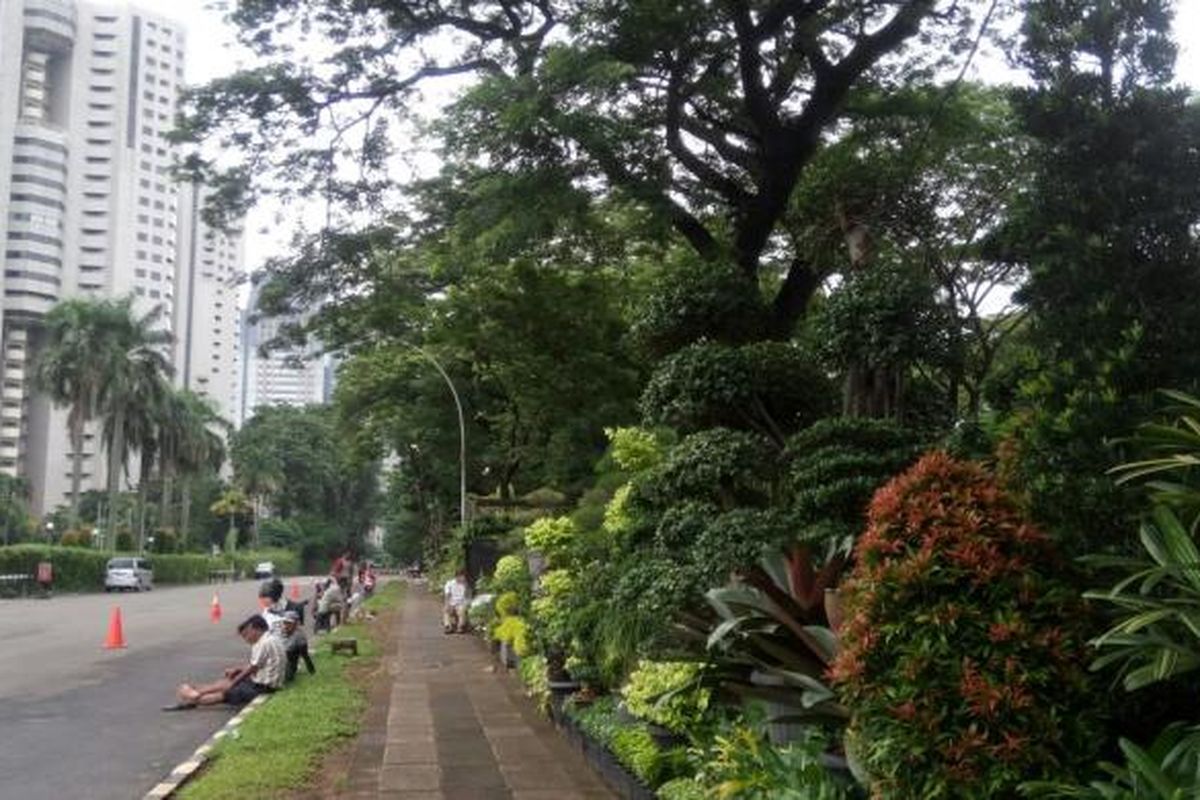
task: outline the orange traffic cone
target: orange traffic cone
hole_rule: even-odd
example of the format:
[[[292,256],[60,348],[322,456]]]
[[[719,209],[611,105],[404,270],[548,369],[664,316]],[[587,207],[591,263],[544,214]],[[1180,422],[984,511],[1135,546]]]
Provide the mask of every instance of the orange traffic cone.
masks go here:
[[[213,623],[219,623],[222,616],[222,611],[218,595],[214,592],[211,604],[210,613],[210,618]]]
[[[300,588],[297,581],[292,581],[290,591],[290,596],[292,600],[297,601],[301,598],[301,593]]]
[[[114,606],[111,614],[107,634],[103,646],[104,649],[122,649],[126,647],[126,643],[123,634],[122,618],[119,606]]]

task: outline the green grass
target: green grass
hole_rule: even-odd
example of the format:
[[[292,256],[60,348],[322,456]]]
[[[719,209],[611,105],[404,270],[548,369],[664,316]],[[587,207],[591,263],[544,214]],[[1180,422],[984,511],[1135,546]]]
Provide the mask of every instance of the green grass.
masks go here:
[[[307,675],[302,664],[296,681],[251,714],[239,728],[236,739],[225,737],[213,752],[204,770],[177,795],[185,800],[235,800],[272,798],[309,783],[321,760],[321,756],[342,741],[357,734],[365,704],[365,687],[356,684],[345,673],[347,667],[378,655],[380,644],[369,635],[366,625],[357,624],[340,627],[334,637],[357,637],[359,644],[359,659],[330,656],[327,636],[309,642],[315,645],[316,676]],[[377,612],[399,604],[405,587],[397,581],[383,584],[365,606]]]

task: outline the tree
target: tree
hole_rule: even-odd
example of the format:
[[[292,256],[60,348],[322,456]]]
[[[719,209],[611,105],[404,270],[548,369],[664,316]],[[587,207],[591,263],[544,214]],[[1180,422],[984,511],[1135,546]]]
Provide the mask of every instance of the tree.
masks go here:
[[[260,493],[257,505],[250,505],[255,512],[269,507],[274,518],[296,521],[309,528],[331,528],[335,535],[323,538],[329,548],[355,547],[370,527],[376,490],[376,465],[371,458],[358,458],[337,428],[334,410],[324,406],[295,407],[279,405],[257,408],[254,416],[231,436],[230,453],[236,484],[244,495],[248,486]]]
[[[139,317],[132,314],[132,300],[122,303],[127,314],[114,316],[108,345],[94,356],[102,363],[103,373],[100,394],[99,412],[104,421],[102,436],[108,455],[107,484],[110,509],[115,509],[120,491],[120,475],[126,471],[132,443],[137,444],[138,436],[130,437],[129,424],[131,418],[136,419],[135,426],[144,425],[146,418],[162,408],[164,394],[170,390],[167,381],[172,369],[165,351],[171,340],[170,333],[158,326],[164,312],[162,305]]]
[[[238,538],[236,522],[238,517],[252,512],[252,506],[242,490],[231,488],[222,493],[209,509],[215,516],[228,518],[228,530],[225,542],[225,551],[230,554],[236,550]]]
[[[128,354],[126,333],[131,329],[131,299],[116,300],[66,300],[57,305],[43,318],[39,346],[33,366],[34,384],[56,404],[68,406],[68,425],[72,452],[71,511],[72,522],[77,523],[83,473],[85,425],[103,411],[110,396],[110,373]]]
[[[219,80],[193,93],[182,139],[218,139],[242,151],[243,161],[219,177],[213,165],[194,158],[192,170],[219,185],[226,209],[244,206],[267,181],[284,194],[320,194],[351,209],[380,209],[392,187],[384,174],[391,148],[388,120],[403,114],[422,83],[448,75],[473,75],[478,79],[458,100],[441,129],[450,158],[462,165],[487,163],[487,171],[465,168],[446,177],[480,214],[514,199],[551,194],[562,201],[533,214],[538,219],[588,206],[594,198],[626,198],[670,227],[706,261],[734,263],[754,293],[764,278],[775,288],[765,309],[771,334],[786,338],[828,270],[788,246],[783,226],[797,185],[856,86],[870,84],[885,91],[915,77],[941,47],[905,47],[921,33],[923,43],[955,44],[970,23],[967,5],[926,0],[688,4],[670,7],[645,0],[626,0],[601,7],[506,1],[461,7],[450,3],[365,2],[350,12],[327,0],[243,4],[229,16],[266,64]],[[336,44],[334,53],[321,63],[295,64],[288,37],[311,34]],[[295,270],[320,281],[311,267],[296,261]],[[324,248],[339,248],[346,241],[321,237]]]
[[[1192,388],[1200,379],[1200,356],[1193,345],[1200,335],[1200,311],[1191,300],[1200,289],[1200,245],[1194,232],[1200,206],[1200,112],[1182,90],[1170,88],[1174,54],[1167,2],[1031,3],[1020,54],[1037,84],[1015,94],[1021,123],[1034,140],[1035,181],[1015,202],[1008,223],[995,239],[1000,258],[1022,265],[1029,275],[1017,297],[1029,307],[1028,344],[1021,367],[1011,373],[1016,387],[1008,453],[1010,470],[1030,496],[1036,514],[1058,532],[1085,540],[1093,551],[1110,535],[1125,536],[1133,506],[1102,473],[1122,456],[1111,444],[1131,432],[1131,424],[1151,405],[1151,392],[1162,387]]]

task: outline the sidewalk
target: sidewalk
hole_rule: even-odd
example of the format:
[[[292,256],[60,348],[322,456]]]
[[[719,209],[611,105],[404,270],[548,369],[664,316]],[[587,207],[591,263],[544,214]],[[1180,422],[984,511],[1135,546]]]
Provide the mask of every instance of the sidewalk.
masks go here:
[[[530,702],[519,694],[515,683],[491,668],[494,663],[472,637],[442,634],[439,605],[421,584],[408,586],[397,633],[385,658],[394,682],[376,692],[354,752],[345,797],[349,800],[604,800],[614,797],[546,720],[537,715]]]

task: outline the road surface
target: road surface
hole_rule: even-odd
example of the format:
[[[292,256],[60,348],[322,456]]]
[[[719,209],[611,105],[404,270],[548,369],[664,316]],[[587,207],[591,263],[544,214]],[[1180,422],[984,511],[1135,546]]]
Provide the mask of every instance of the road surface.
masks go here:
[[[245,659],[249,650],[236,634],[236,624],[256,609],[257,581],[210,586],[161,587],[147,593],[64,595],[45,600],[0,600],[0,797],[27,800],[128,800],[139,798],[231,716],[225,709],[164,713],[159,707],[173,700],[173,689],[182,679],[219,679],[222,667]],[[113,605],[121,607],[127,649],[106,651],[102,647]],[[219,624],[211,623],[208,612],[215,587],[225,614]]]

